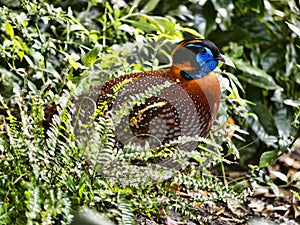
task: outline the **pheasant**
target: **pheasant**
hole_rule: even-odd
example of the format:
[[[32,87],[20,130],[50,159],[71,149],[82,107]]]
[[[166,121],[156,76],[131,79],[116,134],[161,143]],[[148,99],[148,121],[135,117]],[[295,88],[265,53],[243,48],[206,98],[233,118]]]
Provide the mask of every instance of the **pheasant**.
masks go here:
[[[217,115],[221,94],[220,85],[217,76],[213,71],[217,66],[220,61],[225,62],[224,58],[215,44],[208,40],[204,39],[192,39],[182,41],[176,46],[172,53],[172,64],[170,68],[155,71],[141,72],[123,75],[107,81],[100,85],[94,87],[88,92],[76,98],[75,103],[80,120],[86,120],[94,111],[90,109],[93,104],[97,107],[106,102],[111,113],[111,118],[117,118],[115,133],[118,140],[121,144],[132,143],[143,146],[147,145],[153,148],[161,146],[165,144],[172,143],[180,149],[191,149],[197,147],[198,143],[194,141],[188,141],[185,143],[177,141],[179,137],[204,137],[208,134]],[[119,87],[120,91],[116,92]]]

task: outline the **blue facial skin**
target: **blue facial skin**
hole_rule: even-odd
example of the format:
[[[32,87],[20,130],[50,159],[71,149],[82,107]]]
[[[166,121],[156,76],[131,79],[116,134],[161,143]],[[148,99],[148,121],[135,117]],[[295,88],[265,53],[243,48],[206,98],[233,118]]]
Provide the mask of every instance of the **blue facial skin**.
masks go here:
[[[183,75],[186,79],[190,80],[200,78],[204,76],[215,69],[216,68],[218,64],[218,60],[215,59],[210,49],[204,46],[197,44],[189,44],[185,47],[196,47],[197,49],[196,60],[200,67],[200,70],[195,74],[191,74],[183,71]]]

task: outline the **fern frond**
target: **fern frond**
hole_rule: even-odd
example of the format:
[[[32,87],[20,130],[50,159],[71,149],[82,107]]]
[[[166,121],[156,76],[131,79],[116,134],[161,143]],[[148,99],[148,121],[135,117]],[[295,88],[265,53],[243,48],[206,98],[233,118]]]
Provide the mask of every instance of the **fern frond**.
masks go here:
[[[121,213],[121,217],[119,223],[120,224],[126,225],[130,225],[134,224],[134,216],[132,206],[125,198],[121,197],[119,197],[118,202],[118,209],[119,209]]]

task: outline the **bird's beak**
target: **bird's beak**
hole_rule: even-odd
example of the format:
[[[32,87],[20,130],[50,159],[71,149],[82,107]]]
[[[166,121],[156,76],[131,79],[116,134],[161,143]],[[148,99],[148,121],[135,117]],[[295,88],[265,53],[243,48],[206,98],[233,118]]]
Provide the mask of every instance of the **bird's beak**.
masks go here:
[[[226,63],[225,62],[224,55],[220,54],[216,57],[214,58],[219,61]]]
[[[235,68],[235,66],[232,60],[228,57],[220,53],[215,59],[224,63],[224,64],[232,67]]]

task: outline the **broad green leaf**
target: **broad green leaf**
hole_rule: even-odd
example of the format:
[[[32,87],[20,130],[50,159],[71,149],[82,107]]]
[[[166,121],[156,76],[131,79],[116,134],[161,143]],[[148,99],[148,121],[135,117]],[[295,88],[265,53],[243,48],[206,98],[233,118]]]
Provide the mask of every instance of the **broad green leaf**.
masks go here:
[[[258,138],[263,142],[268,145],[275,147],[277,147],[277,143],[278,139],[277,137],[273,135],[269,135],[266,131],[262,125],[259,120],[256,120],[252,117],[251,116],[248,120],[249,125],[250,123],[251,128]]]
[[[25,51],[18,51],[17,54],[19,56],[21,63],[22,61],[25,53],[23,52]]]
[[[236,68],[235,65],[231,59],[227,56],[223,54],[222,57],[223,57],[225,61],[225,65],[232,66],[230,67]]]
[[[275,90],[280,88],[280,86],[279,86],[275,83],[273,79],[269,79],[265,77],[259,76],[261,77],[250,75],[252,74],[244,74],[242,75],[238,75],[239,79],[243,80],[252,85],[263,89],[270,90]]]
[[[233,18],[234,36],[236,36],[232,38],[237,39],[238,39],[242,37],[249,41],[251,42],[256,41],[254,42],[270,41],[272,40],[272,36],[267,32],[265,24],[257,18],[253,16],[247,15],[246,16],[242,16]]]
[[[36,93],[37,92],[37,88],[35,84],[29,80],[27,80],[28,88],[32,91]]]
[[[240,60],[236,60],[235,63],[238,69],[239,69],[243,71],[256,76],[269,77],[269,75],[264,71],[260,69],[249,64],[248,62]]]
[[[175,21],[171,21],[173,20],[169,17],[165,18],[167,17],[156,16],[154,17],[152,17],[157,24],[162,28],[162,27],[164,28],[163,31],[164,33],[173,32],[175,29],[175,23],[176,25]]]
[[[204,38],[203,35],[200,34],[200,33],[193,29],[186,27],[179,27],[179,29],[180,31],[189,33],[196,37],[200,38]]]
[[[79,189],[78,192],[80,198],[82,198],[84,190],[85,190],[86,184],[87,183],[83,183]]]
[[[148,13],[154,10],[159,2],[159,0],[152,0],[148,1],[146,5],[143,7],[143,11],[144,13]]]
[[[279,189],[277,185],[273,183],[269,183],[269,185],[273,192],[276,196],[279,196],[279,192],[280,194]]]
[[[83,68],[85,67],[74,59],[75,58],[70,57],[68,60],[68,61],[72,67],[76,70],[79,68]]]
[[[130,26],[127,24],[123,24],[119,26],[119,29],[127,32],[131,34],[133,34],[135,31],[134,27]]]
[[[86,28],[85,30],[84,26],[76,24],[72,24],[70,27],[70,31],[86,31]]]
[[[126,20],[126,22],[128,22],[132,24],[135,28],[138,28],[146,32],[151,32],[157,30],[157,27],[153,26],[155,25],[150,24],[147,22],[142,21]]]
[[[82,61],[83,61],[84,65],[89,67],[91,66],[97,61],[99,52],[100,52],[100,47],[94,47],[92,50],[85,54]]]
[[[263,70],[266,71],[272,70],[276,68],[278,66],[277,61],[280,57],[282,53],[279,51],[274,51],[274,49],[270,49],[262,53],[258,54],[258,57]]]
[[[6,33],[11,37],[9,38],[14,39],[14,30],[10,23],[9,22],[5,22],[5,27]]]
[[[278,135],[278,131],[276,126],[275,125],[274,117],[267,107],[261,103],[257,101],[256,105],[250,105],[250,106],[253,111],[258,117],[260,123],[268,134],[271,135]]]
[[[288,137],[290,136],[291,128],[290,122],[288,120],[287,109],[285,108],[278,110],[274,118],[275,118],[275,123],[277,127],[278,131],[280,135],[280,136],[284,136]]]
[[[300,28],[296,26],[295,25],[290,23],[286,21],[285,23],[287,24],[290,29],[300,37]]]
[[[236,66],[237,68],[245,73],[241,75],[239,75],[239,78],[257,87],[269,90],[275,90],[280,88],[281,87],[277,85],[272,76],[269,75],[264,71],[258,68],[253,66],[246,62],[240,60],[236,60]]]
[[[286,99],[284,102],[285,104],[291,106],[296,107],[300,107],[300,100]]]
[[[222,73],[226,75],[227,75],[231,83],[234,83],[243,93],[245,92],[242,85],[235,75],[231,73],[227,72]]]
[[[278,151],[276,150],[271,150],[273,151],[268,151],[263,153],[260,158],[259,167],[259,168],[263,168],[268,166],[274,162],[274,161],[278,156]]]
[[[270,171],[270,173],[286,183],[288,182],[288,179],[286,175],[278,171]]]

